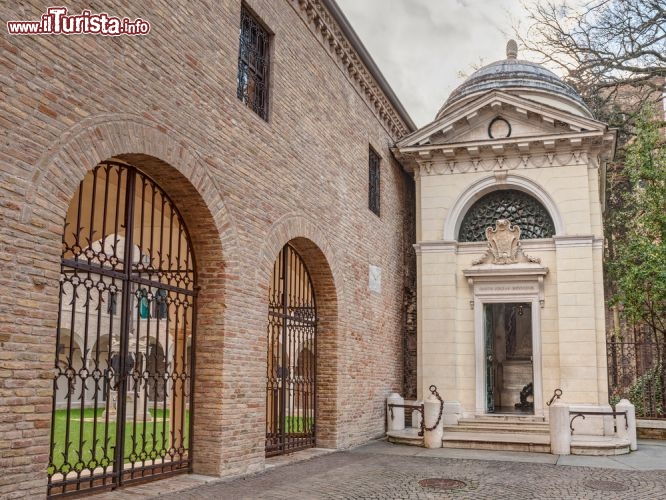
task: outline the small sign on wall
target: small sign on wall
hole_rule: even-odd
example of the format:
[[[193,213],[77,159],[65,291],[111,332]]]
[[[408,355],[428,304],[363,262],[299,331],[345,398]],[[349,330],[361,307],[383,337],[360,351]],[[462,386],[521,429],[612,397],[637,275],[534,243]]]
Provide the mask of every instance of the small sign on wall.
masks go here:
[[[381,293],[381,270],[378,266],[370,265],[369,268],[369,288],[371,292]]]

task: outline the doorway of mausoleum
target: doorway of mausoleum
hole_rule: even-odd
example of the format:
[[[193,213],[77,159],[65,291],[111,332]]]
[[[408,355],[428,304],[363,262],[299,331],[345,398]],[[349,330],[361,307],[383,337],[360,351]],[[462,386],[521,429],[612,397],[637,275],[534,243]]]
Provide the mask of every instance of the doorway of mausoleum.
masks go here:
[[[530,302],[517,302],[515,303],[484,303],[485,368],[486,382],[486,413],[511,413],[534,414],[532,323],[532,307]]]
[[[193,374],[192,350],[196,312],[196,270],[190,237],[179,211],[168,195],[153,179],[133,165],[109,160],[97,165],[81,182],[69,206],[62,236],[59,318],[55,333],[52,421],[48,473],[48,496],[56,496],[90,489],[116,487],[151,476],[188,471],[191,467],[192,419],[190,415]]]
[[[265,452],[267,457],[284,454],[315,446],[316,412],[316,348],[317,312],[314,290],[309,271],[300,255],[292,246],[287,244],[281,250],[274,263],[269,289],[267,340],[266,434]]]

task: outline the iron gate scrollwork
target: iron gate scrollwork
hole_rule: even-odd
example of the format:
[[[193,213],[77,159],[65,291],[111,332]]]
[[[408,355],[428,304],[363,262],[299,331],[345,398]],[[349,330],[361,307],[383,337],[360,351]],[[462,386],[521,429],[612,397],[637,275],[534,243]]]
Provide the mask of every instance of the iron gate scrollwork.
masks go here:
[[[316,406],[316,331],[317,317],[315,297],[309,273],[299,254],[290,245],[286,245],[280,252],[275,262],[269,290],[269,307],[267,337],[268,345],[267,370],[266,456],[279,455],[315,446]]]
[[[148,476],[189,471],[192,460],[190,448],[193,421],[190,408],[194,363],[194,329],[196,305],[195,266],[189,235],[178,210],[164,191],[149,176],[130,165],[116,161],[107,161],[100,164],[83,179],[68,211],[62,241],[59,318],[56,334],[51,435],[47,495],[54,496],[90,489],[116,487]]]

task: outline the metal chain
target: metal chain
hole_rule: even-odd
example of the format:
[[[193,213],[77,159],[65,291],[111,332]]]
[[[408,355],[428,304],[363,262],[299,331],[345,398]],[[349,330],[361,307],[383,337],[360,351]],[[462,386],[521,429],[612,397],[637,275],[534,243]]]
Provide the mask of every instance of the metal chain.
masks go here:
[[[547,406],[551,406],[551,405],[555,399],[558,399],[559,400],[563,393],[563,391],[559,388],[558,388],[554,390],[554,393],[549,402],[546,403]]]
[[[443,411],[443,404],[444,404],[443,400],[438,393],[437,388],[434,384],[429,387],[430,392],[440,401],[440,408],[438,417],[436,423],[431,427],[425,427],[425,415],[423,415],[424,425],[424,429],[427,431],[433,431],[438,425],[441,419]]]

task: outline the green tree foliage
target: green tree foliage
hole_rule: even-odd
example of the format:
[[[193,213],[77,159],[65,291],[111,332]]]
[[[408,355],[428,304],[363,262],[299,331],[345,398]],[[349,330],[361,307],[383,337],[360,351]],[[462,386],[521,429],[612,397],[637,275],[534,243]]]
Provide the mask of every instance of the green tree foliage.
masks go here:
[[[632,321],[646,322],[666,340],[666,141],[663,134],[664,122],[656,119],[651,107],[645,107],[638,118],[634,138],[627,148],[624,172],[628,178],[629,190],[624,193],[624,208],[621,217],[625,230],[622,234],[615,236],[615,260],[607,267],[617,286],[614,301],[622,303],[625,316]]]
[[[664,122],[656,117],[652,106],[645,106],[636,120],[635,136],[627,146],[624,169],[628,189],[621,195],[623,203],[614,215],[616,223],[625,229],[606,236],[612,237],[613,259],[607,262],[607,273],[614,290],[611,302],[620,306],[625,318],[632,324],[646,324],[654,335],[652,341],[656,343],[660,367],[661,388],[666,387],[666,301],[666,142]],[[661,390],[661,408],[666,407],[666,392]]]
[[[664,123],[657,118],[656,111],[662,116],[663,94],[666,90],[666,0],[524,0],[529,26],[525,36],[516,30],[522,46],[541,57],[541,62],[556,70],[581,93],[595,118],[618,130],[618,147],[614,162],[607,164],[606,193],[606,209],[604,214],[605,248],[605,292],[611,303],[618,306],[622,319],[615,327],[617,333],[629,334],[634,326],[654,337],[639,339],[657,343],[657,355],[652,366],[660,366],[661,388],[666,388],[666,264],[666,145],[664,139]],[[662,407],[666,409],[666,391],[661,390]],[[625,340],[640,340],[628,335]]]

